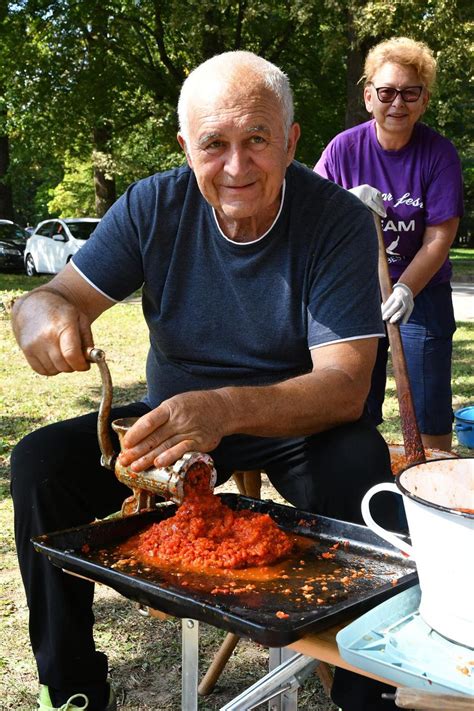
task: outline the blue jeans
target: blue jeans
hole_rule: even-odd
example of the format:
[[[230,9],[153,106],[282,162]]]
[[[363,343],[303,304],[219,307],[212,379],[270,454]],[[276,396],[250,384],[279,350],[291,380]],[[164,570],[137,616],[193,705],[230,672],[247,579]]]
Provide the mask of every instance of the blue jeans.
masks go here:
[[[451,380],[452,338],[456,328],[453,309],[450,284],[446,283],[424,288],[415,299],[415,307],[407,324],[400,326],[400,330],[417,421],[421,433],[431,435],[443,435],[451,432],[453,419]],[[367,401],[367,408],[373,422],[377,425],[383,421],[382,410],[385,395],[388,352],[389,347],[388,338],[379,340],[377,358],[372,377],[371,389]]]

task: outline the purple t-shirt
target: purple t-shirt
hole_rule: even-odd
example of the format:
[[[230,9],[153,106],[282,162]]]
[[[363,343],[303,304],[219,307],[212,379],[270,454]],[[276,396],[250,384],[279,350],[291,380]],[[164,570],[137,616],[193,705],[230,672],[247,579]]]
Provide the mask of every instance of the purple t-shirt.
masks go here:
[[[314,171],[348,189],[368,183],[382,192],[387,215],[382,221],[385,243],[391,278],[397,281],[421,246],[426,226],[435,225],[463,214],[462,175],[460,160],[452,143],[424,123],[416,123],[409,143],[400,150],[387,151],[382,148],[376,139],[375,121],[371,120],[338,134],[324,150],[314,169]],[[448,258],[428,284],[432,285],[449,281],[452,272],[450,263]]]

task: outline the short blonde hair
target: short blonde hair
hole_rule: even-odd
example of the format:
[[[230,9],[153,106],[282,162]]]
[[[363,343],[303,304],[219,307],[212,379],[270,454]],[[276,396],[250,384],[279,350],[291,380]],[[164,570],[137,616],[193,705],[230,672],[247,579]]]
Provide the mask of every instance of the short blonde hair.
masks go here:
[[[370,50],[365,61],[363,79],[366,85],[371,82],[376,72],[386,63],[393,63],[413,67],[422,83],[430,91],[436,79],[436,60],[431,49],[423,42],[404,37],[395,37],[379,43]]]

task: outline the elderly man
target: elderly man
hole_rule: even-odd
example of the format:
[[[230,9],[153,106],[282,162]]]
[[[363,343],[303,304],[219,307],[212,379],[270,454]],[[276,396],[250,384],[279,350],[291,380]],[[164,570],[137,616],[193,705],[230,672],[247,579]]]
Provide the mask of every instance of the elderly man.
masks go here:
[[[143,309],[150,333],[146,399],[112,411],[112,417],[141,416],[127,435],[121,461],[137,470],[171,464],[189,450],[211,452],[222,484],[234,470],[264,468],[275,487],[291,504],[314,512],[360,523],[360,497],[373,483],[390,477],[389,454],[382,437],[362,418],[379,336],[383,336],[376,271],[377,247],[370,215],[358,199],[294,161],[300,127],[293,120],[292,96],[287,77],[275,66],[249,52],[230,52],[212,58],[193,71],[184,83],[179,101],[180,141],[189,165],[147,178],[131,186],[104,217],[91,239],[53,281],[18,300],[14,310],[14,333],[30,365],[41,375],[87,370],[84,350],[93,344],[91,325],[101,313],[143,285]],[[40,709],[72,708],[87,695],[90,711],[116,707],[107,678],[107,658],[93,646],[92,584],[66,576],[32,551],[31,536],[92,521],[117,510],[129,491],[100,466],[95,413],[40,429],[19,442],[12,457],[12,490],[15,503],[17,548],[30,611],[30,635],[41,682]]]

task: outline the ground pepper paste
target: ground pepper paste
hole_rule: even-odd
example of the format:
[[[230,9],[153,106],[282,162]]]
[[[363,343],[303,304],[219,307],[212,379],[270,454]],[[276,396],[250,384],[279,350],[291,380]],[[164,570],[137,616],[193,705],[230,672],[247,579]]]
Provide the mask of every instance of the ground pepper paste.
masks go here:
[[[205,465],[198,464],[188,471],[185,485],[183,502],[174,516],[152,525],[138,536],[138,555],[157,563],[169,565],[174,563],[193,568],[213,568],[232,569],[269,565],[289,555],[293,547],[293,540],[280,529],[269,515],[252,512],[248,510],[234,511],[221,502],[209,489],[209,474]]]
[[[390,451],[391,467],[393,475],[395,476],[409,465],[409,460],[405,453],[401,452]],[[426,460],[441,458],[452,455],[452,453],[439,450],[426,448],[424,451]]]

